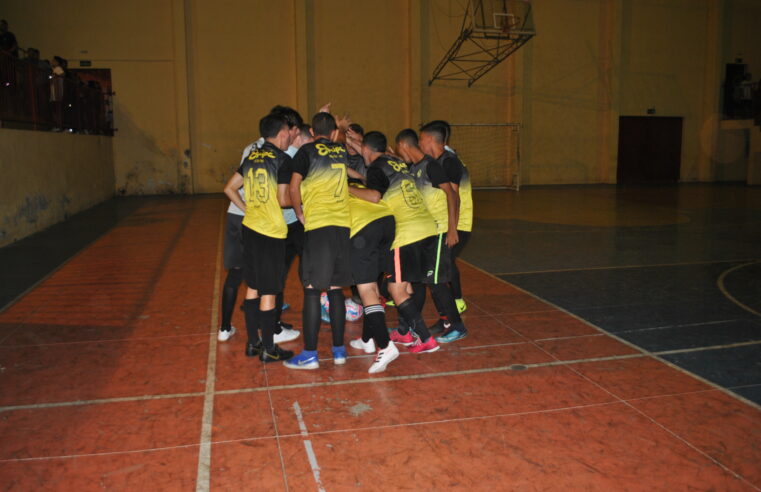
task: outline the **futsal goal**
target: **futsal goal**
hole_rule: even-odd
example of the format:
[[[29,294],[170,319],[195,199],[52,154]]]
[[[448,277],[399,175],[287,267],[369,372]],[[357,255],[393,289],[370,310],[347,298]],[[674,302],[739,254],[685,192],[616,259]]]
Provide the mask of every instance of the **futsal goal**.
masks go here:
[[[520,124],[516,123],[488,124],[478,123],[469,124],[451,124],[452,132],[449,143],[467,167],[470,174],[471,181],[473,188],[505,188],[518,190],[520,186]]]

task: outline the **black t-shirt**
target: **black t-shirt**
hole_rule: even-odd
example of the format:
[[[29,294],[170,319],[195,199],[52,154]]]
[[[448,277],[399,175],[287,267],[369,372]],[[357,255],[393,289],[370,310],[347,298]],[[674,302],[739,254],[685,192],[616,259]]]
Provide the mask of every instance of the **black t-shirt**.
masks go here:
[[[375,165],[380,161],[375,161],[367,170],[367,188],[378,191],[383,196],[390,186],[389,179],[379,165]]]
[[[297,152],[294,156],[290,164],[291,171],[299,173],[303,178],[307,176],[309,168],[309,155],[306,151],[305,146],[302,146]]]
[[[459,185],[462,178],[464,165],[454,153],[447,151],[445,151],[437,160],[440,164],[448,178],[449,181],[455,184]]]
[[[430,182],[434,187],[439,188],[442,183],[447,183],[451,182],[451,180],[440,164],[435,160],[427,156],[425,157],[431,160],[426,167],[426,173]]]

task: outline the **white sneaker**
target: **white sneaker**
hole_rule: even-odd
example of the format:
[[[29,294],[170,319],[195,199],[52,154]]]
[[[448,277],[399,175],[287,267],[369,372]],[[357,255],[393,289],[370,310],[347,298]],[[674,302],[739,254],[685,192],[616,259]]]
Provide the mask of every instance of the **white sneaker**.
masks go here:
[[[278,344],[288,342],[296,339],[300,336],[300,331],[293,329],[283,328],[280,334],[274,334],[274,343]]]
[[[230,339],[236,332],[236,330],[234,326],[230,326],[230,330],[224,330],[220,329],[218,332],[218,341],[223,342],[224,342]]]
[[[350,346],[355,349],[362,350],[367,354],[371,354],[376,352],[376,348],[374,340],[371,338],[366,344],[361,337],[350,341]]]
[[[377,356],[374,362],[369,369],[368,372],[372,374],[383,372],[389,364],[399,356],[399,352],[394,343],[390,342],[386,348],[379,351]]]

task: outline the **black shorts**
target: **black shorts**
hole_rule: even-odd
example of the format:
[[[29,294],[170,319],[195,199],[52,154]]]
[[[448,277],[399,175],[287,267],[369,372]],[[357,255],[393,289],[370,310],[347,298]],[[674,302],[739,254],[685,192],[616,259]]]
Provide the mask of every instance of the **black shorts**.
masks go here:
[[[451,250],[451,261],[454,262],[456,258],[460,255],[462,251],[467,244],[470,237],[471,233],[470,231],[464,231],[458,230],[458,235],[459,241]]]
[[[283,291],[285,264],[285,240],[264,235],[243,226],[244,256],[244,280],[249,288],[257,290],[259,295],[275,295]]]
[[[224,267],[228,270],[234,268],[243,268],[243,249],[242,226],[243,216],[231,213],[227,213],[227,219],[225,231],[223,254]]]
[[[300,264],[302,282],[305,287],[310,285],[319,290],[326,290],[331,286],[347,286],[352,284],[351,264],[350,255],[351,248],[349,235],[350,231],[348,227],[327,226],[305,232],[304,249]]]
[[[438,234],[396,249],[392,250],[392,260],[387,268],[389,282],[423,282],[431,284],[449,282],[451,267],[450,251],[445,242],[445,234]]]
[[[351,269],[355,285],[370,283],[376,282],[380,273],[384,272],[392,256],[391,246],[395,235],[395,221],[393,216],[385,216],[368,224],[351,238]]]

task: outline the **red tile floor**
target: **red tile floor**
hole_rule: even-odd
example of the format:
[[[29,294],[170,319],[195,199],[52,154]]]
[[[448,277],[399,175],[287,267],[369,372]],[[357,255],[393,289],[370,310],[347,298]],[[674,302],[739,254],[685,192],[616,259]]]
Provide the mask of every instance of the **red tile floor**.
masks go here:
[[[645,354],[540,300],[465,263],[463,269],[470,337],[430,355],[403,354],[384,374],[367,375],[372,358],[354,351],[346,366],[336,367],[326,357],[318,371],[297,372],[245,358],[242,314],[233,318],[241,333],[225,343],[216,343],[219,287],[225,275],[220,264],[223,199],[209,199],[153,204],[140,209],[64,265],[0,316],[0,486],[4,490],[446,490],[761,490],[761,412],[717,388]],[[291,274],[285,299],[293,305],[285,320],[300,325],[300,288]],[[324,324],[320,350],[328,358],[329,332]],[[347,339],[360,331],[358,322],[347,327]],[[299,349],[300,339],[287,347]]]

